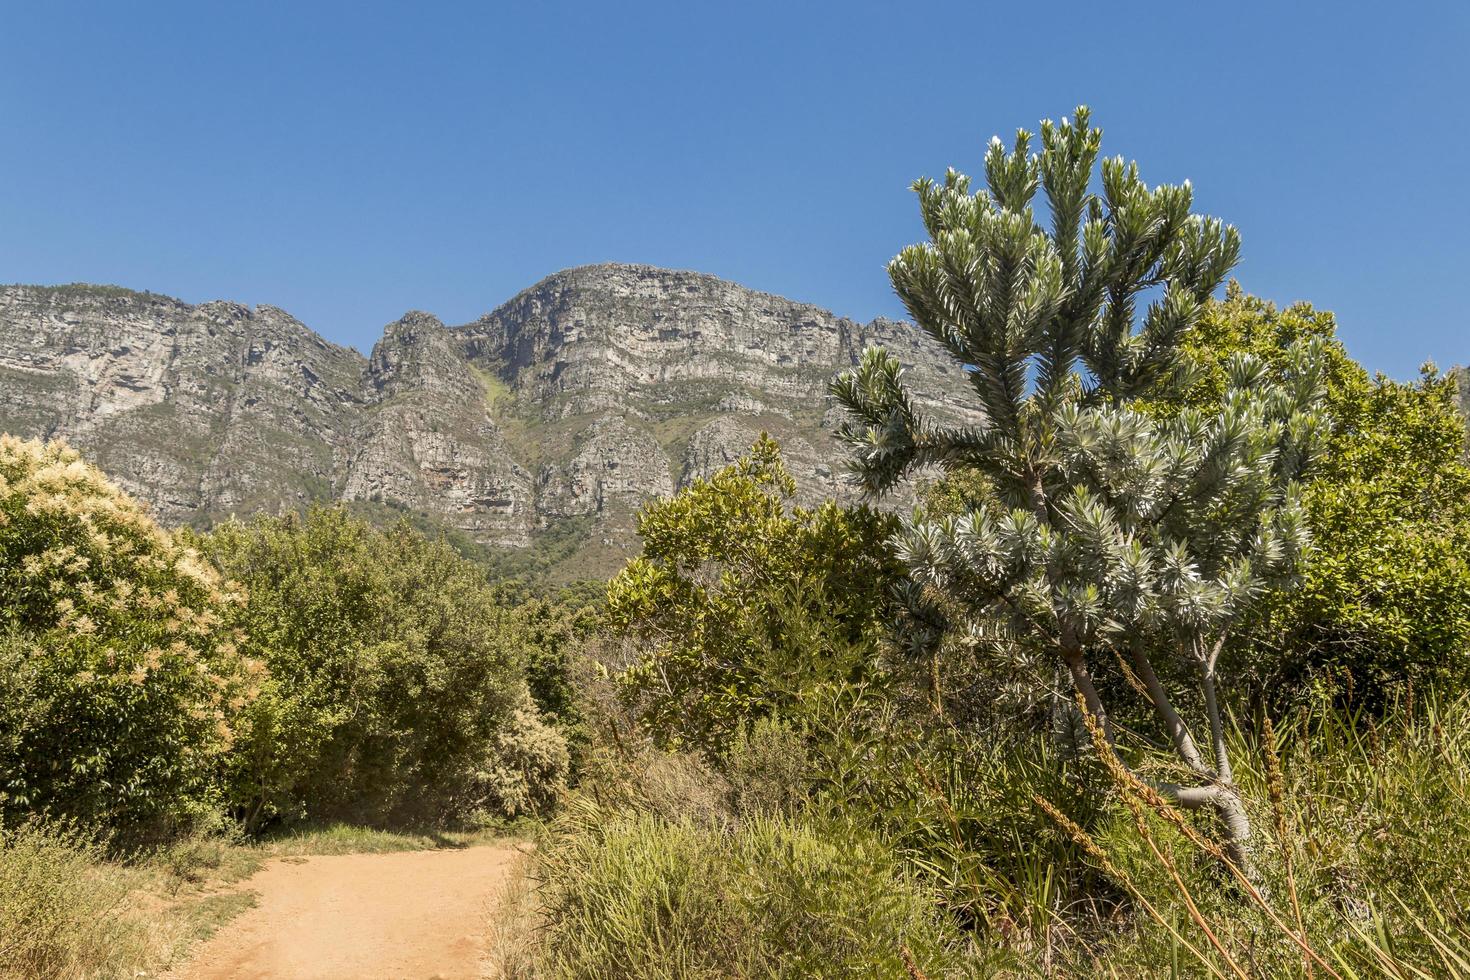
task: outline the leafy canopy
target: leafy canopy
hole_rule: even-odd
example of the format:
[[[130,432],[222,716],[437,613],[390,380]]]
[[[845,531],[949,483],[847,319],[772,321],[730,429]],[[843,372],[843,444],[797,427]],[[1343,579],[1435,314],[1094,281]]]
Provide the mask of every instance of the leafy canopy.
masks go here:
[[[638,517],[644,550],[608,585],[608,619],[639,651],[623,682],[655,736],[665,743],[718,749],[746,722],[781,709],[823,678],[859,679],[870,664],[871,642],[883,628],[900,568],[887,541],[895,526],[892,518],[863,508],[847,510],[829,501],[814,509],[789,506],[796,489],[775,441],[764,435],[740,461],[668,499],[651,502]]]
[[[890,279],[915,321],[961,362],[989,421],[983,429],[940,428],[922,418],[900,383],[896,358],[870,351],[859,370],[837,381],[833,390],[855,417],[843,432],[857,454],[859,477],[873,491],[890,489],[912,466],[928,463],[982,463],[999,471],[1001,487],[1017,500],[1031,499],[1037,468],[1060,463],[1049,414],[1065,405],[1113,405],[1146,392],[1176,367],[1178,340],[1198,316],[1200,306],[1238,259],[1239,240],[1234,228],[1192,214],[1190,185],[1149,188],[1140,180],[1137,165],[1115,158],[1101,162],[1102,196],[1089,191],[1102,131],[1088,127],[1089,111],[1080,107],[1075,122],[1042,123],[1042,154],[1030,154],[1031,134],[1019,130],[1011,152],[993,138],[985,159],[988,187],[972,194],[970,178],[950,169],[942,185],[924,177],[914,184],[929,241],[906,247],[889,265]],[[1032,200],[1043,189],[1052,220],[1049,232],[1038,224]],[[1162,293],[1147,306],[1141,329],[1135,329],[1138,301],[1151,291]]]

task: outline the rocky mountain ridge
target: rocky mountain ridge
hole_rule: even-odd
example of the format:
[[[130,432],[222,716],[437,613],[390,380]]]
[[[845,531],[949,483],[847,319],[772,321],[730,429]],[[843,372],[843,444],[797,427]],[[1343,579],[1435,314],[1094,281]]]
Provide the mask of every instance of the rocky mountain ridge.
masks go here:
[[[805,500],[853,496],[842,478],[842,450],[829,435],[841,416],[824,389],[872,343],[892,348],[910,367],[938,416],[971,420],[961,373],[927,336],[910,325],[882,319],[865,324],[707,275],[628,265],[598,265],[568,270],[548,277],[472,323],[449,327],[429,313],[411,312],[389,325],[369,356],[324,340],[282,309],[222,302],[198,304],[109,286],[0,286],[0,432],[67,438],[170,523],[205,525],[229,516],[294,508],[329,499],[415,514],[486,547],[527,549],[551,539],[567,543],[563,575],[600,572],[633,549],[632,516],[640,504],[730,462],[764,430],[780,439]]]

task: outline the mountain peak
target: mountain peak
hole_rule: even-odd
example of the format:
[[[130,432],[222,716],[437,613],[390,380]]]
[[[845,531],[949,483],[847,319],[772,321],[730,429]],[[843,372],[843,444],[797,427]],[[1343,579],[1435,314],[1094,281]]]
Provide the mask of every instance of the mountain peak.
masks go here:
[[[734,459],[764,431],[779,439],[806,502],[854,494],[839,478],[841,450],[829,436],[840,415],[826,391],[831,376],[855,363],[865,342],[887,342],[914,369],[928,409],[941,417],[974,419],[946,394],[964,377],[923,333],[899,323],[855,324],[818,307],[751,290],[709,274],[606,262],[564,270],[543,279],[471,324],[449,328],[430,312],[410,311],[386,327],[369,358],[326,342],[279,308],[219,302],[198,305],[110,287],[0,287],[0,429],[27,436],[65,435],[128,490],[150,501],[164,521],[206,524],[232,513],[299,508],[311,500],[334,499],[416,512],[483,545],[523,547],[555,539],[567,575],[605,573],[636,546],[633,518],[641,504]]]

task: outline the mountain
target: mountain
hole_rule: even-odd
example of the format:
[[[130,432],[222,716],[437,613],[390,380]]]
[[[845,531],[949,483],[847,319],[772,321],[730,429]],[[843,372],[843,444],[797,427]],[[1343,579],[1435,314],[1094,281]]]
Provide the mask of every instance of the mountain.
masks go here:
[[[636,546],[631,520],[639,505],[733,461],[763,430],[779,439],[806,501],[854,495],[842,478],[843,451],[830,436],[840,418],[825,385],[873,343],[890,348],[905,361],[938,417],[970,420],[962,374],[932,340],[909,324],[881,319],[865,324],[703,274],[628,265],[599,265],[557,272],[472,323],[447,327],[431,314],[412,311],[388,326],[369,357],[326,341],[280,308],[219,302],[191,305],[163,295],[90,285],[0,287],[0,430],[25,436],[66,437],[167,522],[203,526],[228,516],[299,508],[314,500],[340,499],[367,511],[405,512],[486,548],[554,553],[562,576],[606,571]]]

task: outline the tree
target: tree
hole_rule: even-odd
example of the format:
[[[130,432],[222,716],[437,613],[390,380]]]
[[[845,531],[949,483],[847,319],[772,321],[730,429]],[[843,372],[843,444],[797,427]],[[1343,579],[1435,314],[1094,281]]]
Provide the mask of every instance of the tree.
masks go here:
[[[774,440],[764,435],[741,460],[669,499],[649,503],[638,518],[644,549],[609,584],[607,606],[610,623],[638,647],[638,657],[621,679],[650,731],[662,744],[692,746],[716,752],[750,721],[791,707],[802,691],[823,680],[862,680],[892,604],[891,589],[902,573],[888,541],[896,525],[891,517],[863,508],[847,509],[829,501],[814,510],[788,506],[796,488]]]
[[[444,542],[427,539],[405,522],[382,532],[336,508],[317,507],[302,516],[258,517],[249,524],[227,522],[200,539],[200,548],[248,590],[249,598],[230,618],[248,634],[243,649],[267,663],[271,677],[250,712],[251,724],[228,759],[234,801],[251,829],[272,817],[353,815],[378,819],[421,815],[425,808],[471,807],[486,766],[496,766],[497,748],[528,701],[524,679],[524,633],[479,569]]]
[[[1428,365],[1419,380],[1407,384],[1367,373],[1336,340],[1333,315],[1300,303],[1282,311],[1231,286],[1224,301],[1211,303],[1182,346],[1198,380],[1168,393],[1153,408],[1161,414],[1215,403],[1224,389],[1227,361],[1241,352],[1261,358],[1278,377],[1295,344],[1318,337],[1323,345],[1326,394],[1323,411],[1327,427],[1320,457],[1301,493],[1315,540],[1296,588],[1275,593],[1263,607],[1260,626],[1238,652],[1262,673],[1257,682],[1284,698],[1300,692],[1301,682],[1327,673],[1347,680],[1356,701],[1380,706],[1393,685],[1413,682],[1446,690],[1463,686],[1470,675],[1470,464],[1467,460],[1465,421],[1458,408],[1455,375],[1441,375]]]
[[[919,466],[979,471],[994,492],[964,515],[907,521],[898,537],[898,551],[915,583],[1006,629],[1014,642],[1038,647],[1064,664],[1090,714],[1112,741],[1115,733],[1093,675],[1100,660],[1125,662],[1139,679],[1190,780],[1159,787],[1185,808],[1211,808],[1221,819],[1228,853],[1247,865],[1250,827],[1226,750],[1216,666],[1233,628],[1271,582],[1289,576],[1309,540],[1297,484],[1316,440],[1322,383],[1319,343],[1297,345],[1276,379],[1251,355],[1235,356],[1227,364],[1225,389],[1215,404],[1158,419],[1139,400],[1186,381],[1180,343],[1239,256],[1239,235],[1216,219],[1194,215],[1190,185],[1148,187],[1121,157],[1101,161],[1100,194],[1090,188],[1102,141],[1084,106],[1073,121],[1041,124],[1041,153],[1030,152],[1032,134],[1020,130],[1010,151],[993,138],[985,158],[986,188],[971,194],[969,178],[950,170],[942,184],[923,178],[914,185],[929,240],[904,249],[888,266],[892,284],[915,321],[954,357],[988,416],[984,427],[944,427],[923,416],[907,390],[897,358],[873,348],[831,388],[851,416],[839,434],[852,447],[854,476],[870,493],[884,493]],[[1182,679],[1189,677],[1203,725],[1185,720]],[[1032,204],[1039,189],[1045,197],[1050,227],[1040,225]],[[1209,740],[1203,751],[1194,733],[1207,727]]]

